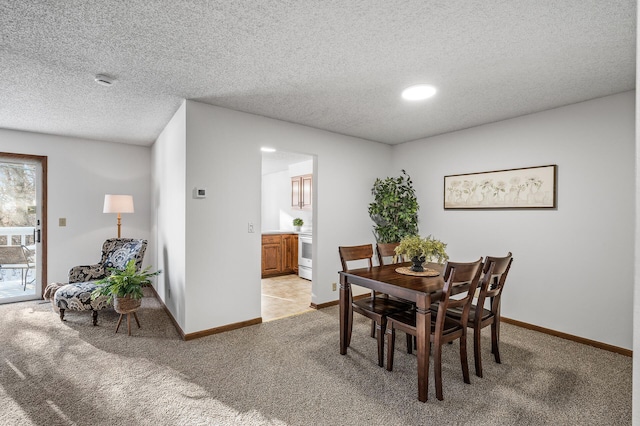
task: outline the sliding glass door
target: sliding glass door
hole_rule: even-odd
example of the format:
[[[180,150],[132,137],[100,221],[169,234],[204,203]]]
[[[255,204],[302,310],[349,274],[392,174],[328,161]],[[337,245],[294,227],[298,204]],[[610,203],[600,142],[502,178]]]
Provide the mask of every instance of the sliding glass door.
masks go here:
[[[45,191],[46,185],[46,157],[17,154],[0,153],[0,303],[14,302],[41,298],[45,276],[44,271],[46,247],[44,240],[46,201]]]

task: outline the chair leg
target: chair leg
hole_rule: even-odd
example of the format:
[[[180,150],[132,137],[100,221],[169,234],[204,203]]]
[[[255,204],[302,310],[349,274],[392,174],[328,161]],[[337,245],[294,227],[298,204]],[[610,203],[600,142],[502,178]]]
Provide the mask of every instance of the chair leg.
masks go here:
[[[376,337],[376,322],[373,320],[371,320],[371,337],[374,338]]]
[[[93,326],[97,326],[98,315],[98,311],[94,310],[92,310],[92,318]]]
[[[386,369],[391,372],[393,368],[393,361],[395,346],[395,330],[392,324],[390,324],[386,331],[387,345],[387,364]]]
[[[375,327],[377,331],[378,355],[378,364],[380,367],[384,367],[384,338],[386,326],[386,317],[383,317],[380,323],[375,322]]]
[[[492,342],[492,352],[494,356],[496,363],[501,363],[499,351],[499,321],[494,321],[491,326]]]
[[[65,309],[60,308],[59,311],[60,320],[63,321],[64,321],[64,319]]]
[[[406,335],[407,353],[408,354],[412,354],[413,352],[413,350],[414,340],[412,335],[407,333]]]
[[[460,356],[464,382],[470,384],[469,370],[468,365],[468,361],[466,340],[466,331],[465,329],[460,339]]]
[[[476,375],[477,376],[482,378],[483,376],[482,368],[481,351],[481,336],[480,332],[481,330],[478,326],[474,330],[474,356]]]
[[[441,343],[438,338],[433,344],[435,353],[434,356],[434,372],[435,378],[436,396],[438,400],[443,401],[442,374],[442,347]]]

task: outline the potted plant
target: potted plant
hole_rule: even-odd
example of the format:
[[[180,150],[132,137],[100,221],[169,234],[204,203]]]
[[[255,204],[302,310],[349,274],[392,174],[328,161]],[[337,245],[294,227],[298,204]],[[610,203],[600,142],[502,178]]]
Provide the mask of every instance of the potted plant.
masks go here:
[[[150,278],[161,273],[161,271],[149,272],[150,266],[141,271],[137,271],[135,263],[135,259],[131,259],[126,265],[124,269],[112,268],[108,268],[112,274],[96,282],[98,286],[92,293],[92,299],[102,296],[109,296],[108,303],[113,301],[116,312],[121,313],[133,312],[140,307],[143,294],[142,287],[151,283]]]
[[[402,176],[375,180],[372,190],[374,201],[370,203],[368,211],[371,218],[374,222],[374,234],[378,243],[391,243],[398,242],[404,237],[418,234],[418,214],[419,207],[410,176],[402,169]]]
[[[300,232],[301,230],[301,228],[304,223],[302,219],[300,218],[294,218],[293,221],[294,228],[296,232]]]
[[[425,271],[422,265],[425,261],[434,261],[441,264],[449,258],[446,252],[446,244],[441,241],[433,238],[430,234],[426,239],[414,234],[401,239],[400,243],[395,249],[396,255],[403,255],[410,259],[413,263],[411,270],[417,272]]]

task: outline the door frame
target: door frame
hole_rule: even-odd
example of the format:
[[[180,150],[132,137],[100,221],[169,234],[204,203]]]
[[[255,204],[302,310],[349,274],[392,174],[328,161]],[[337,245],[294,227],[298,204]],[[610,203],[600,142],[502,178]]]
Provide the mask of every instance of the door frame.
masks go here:
[[[41,245],[39,253],[39,257],[42,259],[40,264],[41,270],[40,272],[41,280],[40,298],[43,296],[47,281],[47,225],[47,177],[48,173],[47,164],[48,157],[36,155],[0,152],[0,157],[9,158],[19,160],[27,160],[36,161],[40,163],[42,170],[42,191],[41,200],[39,200],[41,208],[41,224],[40,228],[41,232]]]

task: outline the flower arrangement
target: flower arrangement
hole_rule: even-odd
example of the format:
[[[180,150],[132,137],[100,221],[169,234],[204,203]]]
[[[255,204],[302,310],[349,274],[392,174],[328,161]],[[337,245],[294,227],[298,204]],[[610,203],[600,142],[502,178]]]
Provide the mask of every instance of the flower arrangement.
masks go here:
[[[417,258],[423,262],[426,261],[434,261],[438,263],[443,263],[450,258],[449,257],[446,252],[446,244],[439,240],[434,238],[430,234],[427,238],[423,238],[417,235],[413,235],[402,238],[399,245],[395,249],[396,255],[403,255],[410,259]]]
[[[302,226],[304,223],[302,219],[300,218],[297,218],[293,219],[293,225],[296,226]]]

